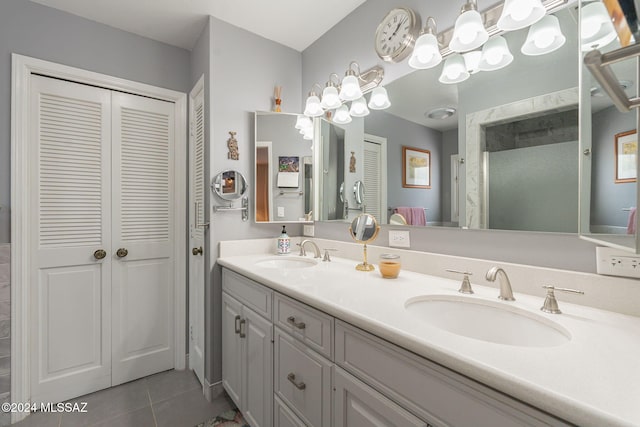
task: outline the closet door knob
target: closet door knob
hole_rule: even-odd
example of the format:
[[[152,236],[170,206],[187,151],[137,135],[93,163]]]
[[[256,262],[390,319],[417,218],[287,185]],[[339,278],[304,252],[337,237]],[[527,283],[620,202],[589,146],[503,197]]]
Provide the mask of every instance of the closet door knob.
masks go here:
[[[126,257],[128,254],[128,250],[125,248],[119,248],[116,253],[116,255],[120,258]]]
[[[192,249],[192,253],[194,256],[197,255],[203,255],[203,248],[201,247],[197,247],[199,248],[194,248]]]
[[[107,253],[105,250],[101,249],[97,250],[96,250],[93,255],[95,259],[100,260],[105,258],[107,254]]]

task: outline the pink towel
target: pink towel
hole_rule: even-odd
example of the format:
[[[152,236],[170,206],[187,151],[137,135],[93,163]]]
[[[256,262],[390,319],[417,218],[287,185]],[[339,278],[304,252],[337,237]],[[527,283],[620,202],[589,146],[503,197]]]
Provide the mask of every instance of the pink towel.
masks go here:
[[[404,217],[408,225],[419,225],[426,226],[426,217],[424,208],[416,207],[397,207],[394,211]]]
[[[633,207],[632,209],[631,207],[629,214],[627,230],[627,234],[635,234],[636,230],[636,214],[637,208]]]

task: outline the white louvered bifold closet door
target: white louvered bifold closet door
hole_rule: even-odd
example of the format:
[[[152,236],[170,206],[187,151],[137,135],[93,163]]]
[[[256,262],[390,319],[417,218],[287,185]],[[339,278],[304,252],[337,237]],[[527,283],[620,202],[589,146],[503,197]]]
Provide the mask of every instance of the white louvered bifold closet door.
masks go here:
[[[110,115],[110,91],[43,77],[33,77],[30,103],[32,124],[29,138],[31,184],[28,189],[31,207],[30,218],[29,256],[32,263],[29,281],[31,303],[30,318],[30,374],[32,402],[57,402],[111,386],[111,282],[110,175]],[[100,259],[100,249],[105,251],[104,258]]]
[[[112,213],[113,235],[113,321],[112,325],[113,363],[112,381],[115,385],[174,367],[173,262],[172,256],[173,248],[172,240],[174,223],[172,206],[174,173],[172,165],[174,133],[174,105],[167,102],[114,92],[112,96]]]
[[[364,203],[366,206],[366,213],[373,215],[381,224],[381,213],[382,209],[381,202],[381,178],[380,174],[381,168],[381,148],[380,144],[365,141],[364,146],[364,177],[363,181],[365,186],[365,192]]]
[[[200,382],[204,385],[204,348],[205,344],[204,315],[205,307],[204,303],[205,273],[205,229],[204,225],[205,221],[205,171],[204,167],[205,151],[205,124],[204,85],[199,83],[190,96],[190,112],[191,128],[189,142],[190,161],[189,165],[190,185],[190,235],[189,272],[189,367],[194,371]]]

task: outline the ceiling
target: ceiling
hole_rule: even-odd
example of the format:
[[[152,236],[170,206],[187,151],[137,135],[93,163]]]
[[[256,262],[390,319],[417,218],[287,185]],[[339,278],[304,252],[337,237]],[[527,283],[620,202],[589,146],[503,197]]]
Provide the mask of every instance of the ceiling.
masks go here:
[[[279,0],[275,1],[253,0],[31,0],[37,3],[64,11],[123,30],[172,45],[191,50],[200,34],[209,15],[299,51],[305,49],[366,0]]]

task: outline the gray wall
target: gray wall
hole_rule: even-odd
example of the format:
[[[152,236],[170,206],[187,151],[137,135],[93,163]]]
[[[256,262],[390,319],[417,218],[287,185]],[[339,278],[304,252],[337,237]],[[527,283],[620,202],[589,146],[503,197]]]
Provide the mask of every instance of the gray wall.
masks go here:
[[[365,118],[365,133],[387,138],[387,188],[388,206],[395,208],[400,206],[429,208],[426,212],[428,221],[441,221],[441,217],[442,151],[442,133],[424,126],[403,119],[385,112],[372,110],[370,115]],[[407,188],[402,188],[402,146],[431,150],[431,189]]]
[[[582,241],[575,235],[526,232],[479,231],[442,228],[412,228],[412,249],[510,262],[519,262],[540,266],[553,267],[579,271],[595,272],[595,244]],[[408,66],[406,61],[396,64],[387,64],[377,57],[373,48],[372,35],[383,16],[394,6],[406,6],[418,11],[424,20],[428,16],[434,16],[440,30],[452,27],[459,10],[448,2],[426,2],[418,0],[368,0],[303,52],[303,88],[308,90],[314,82],[323,84],[332,72],[343,73],[350,61],[357,60],[363,70],[377,64],[385,67],[384,85],[413,71]],[[459,113],[462,118],[466,113],[487,108],[483,103],[493,100],[493,105],[529,97],[525,92],[541,84],[537,78],[543,75],[553,75],[552,83],[544,88],[546,93],[578,85],[577,56],[578,49],[575,41],[566,43],[561,49],[546,56],[550,65],[543,65],[540,57],[523,58],[516,47],[511,49],[517,59],[506,69],[484,74],[493,76],[500,83],[491,87],[469,87],[473,82],[482,83],[482,73],[473,76],[469,81],[459,85],[461,100],[464,91],[473,103],[459,108]],[[319,237],[349,241],[350,237],[344,227],[337,224],[317,223],[315,233]],[[529,70],[530,74],[507,86],[506,77],[519,68]],[[523,40],[527,32],[514,32],[515,37]],[[377,244],[385,244],[386,233],[382,232]],[[464,133],[461,133],[460,153],[464,152]],[[482,3],[479,8],[484,9],[491,5]],[[567,71],[565,66],[572,66],[573,70]],[[573,20],[573,31],[577,31]]]
[[[303,190],[303,180],[304,174],[303,157],[314,155],[311,149],[312,141],[304,140],[303,137],[295,127],[297,115],[262,115],[258,116],[256,141],[272,141],[272,156],[271,161],[273,187],[271,200],[273,217],[273,221],[297,221],[304,216],[304,196],[299,195],[298,191]],[[295,156],[299,157],[299,175],[298,188],[277,188],[277,181],[279,160],[280,156],[290,157]],[[285,217],[278,217],[278,207],[285,208]],[[287,194],[280,195],[281,190]]]
[[[633,112],[627,113],[620,113],[614,105],[593,115],[592,120],[592,140],[591,221],[591,225],[601,226],[605,225],[622,227],[626,228],[629,214],[621,209],[636,206],[636,183],[615,183],[615,162],[614,157],[615,137],[617,133],[625,132],[636,128],[636,116]]]
[[[16,53],[118,77],[184,92],[189,90],[189,51],[148,39],[25,0],[2,0],[0,4],[0,79],[0,174],[0,231],[0,242],[10,242],[10,158],[11,53]]]
[[[210,75],[211,93],[209,102],[212,121],[210,148],[211,176],[225,169],[236,169],[243,173],[249,182],[250,212],[250,222],[242,222],[240,212],[222,212],[211,215],[210,242],[210,259],[213,265],[218,256],[218,241],[225,240],[274,237],[274,249],[281,227],[276,224],[254,224],[253,206],[254,158],[254,111],[271,111],[273,91],[276,85],[283,86],[283,112],[302,112],[302,95],[301,86],[302,66],[300,53],[212,17],[210,21],[211,37],[211,64]],[[212,268],[210,281],[206,297],[206,331],[212,340],[207,349],[207,378],[211,384],[221,379],[220,329],[221,325],[221,269],[217,265]],[[236,131],[240,158],[236,161],[227,158],[228,151],[226,142],[229,137],[229,131]],[[289,236],[301,235],[301,225],[287,225]],[[211,204],[221,204],[220,200],[213,196]]]

